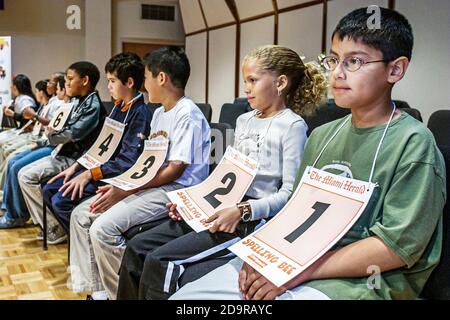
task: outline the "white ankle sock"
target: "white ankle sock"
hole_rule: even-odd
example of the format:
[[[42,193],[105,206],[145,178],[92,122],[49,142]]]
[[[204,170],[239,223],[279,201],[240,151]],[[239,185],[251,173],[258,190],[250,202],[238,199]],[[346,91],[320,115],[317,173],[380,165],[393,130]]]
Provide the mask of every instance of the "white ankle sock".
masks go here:
[[[106,291],[95,291],[97,292],[93,292],[91,295],[94,300],[107,300],[108,298]]]

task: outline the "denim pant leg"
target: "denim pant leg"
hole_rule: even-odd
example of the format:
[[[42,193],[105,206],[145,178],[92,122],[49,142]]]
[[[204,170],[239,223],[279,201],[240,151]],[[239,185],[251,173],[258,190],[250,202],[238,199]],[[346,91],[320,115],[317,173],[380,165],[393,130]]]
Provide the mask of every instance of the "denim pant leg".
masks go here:
[[[51,154],[53,148],[49,147],[45,147],[33,151],[29,150],[19,154],[10,160],[8,168],[7,177],[5,185],[5,191],[3,204],[8,214],[22,218],[29,219],[30,215],[21,191],[18,179],[18,173],[20,169],[30,164]]]

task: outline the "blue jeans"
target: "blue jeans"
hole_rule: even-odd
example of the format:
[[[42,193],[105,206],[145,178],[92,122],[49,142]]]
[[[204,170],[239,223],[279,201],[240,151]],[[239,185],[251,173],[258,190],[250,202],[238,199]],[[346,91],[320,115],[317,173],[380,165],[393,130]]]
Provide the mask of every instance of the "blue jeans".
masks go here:
[[[15,219],[23,219],[24,221],[28,220],[30,216],[18,181],[18,173],[20,169],[40,159],[50,155],[54,148],[52,147],[45,147],[34,150],[28,150],[20,153],[11,159],[8,164],[4,188],[2,209],[6,209],[5,217],[10,220]]]

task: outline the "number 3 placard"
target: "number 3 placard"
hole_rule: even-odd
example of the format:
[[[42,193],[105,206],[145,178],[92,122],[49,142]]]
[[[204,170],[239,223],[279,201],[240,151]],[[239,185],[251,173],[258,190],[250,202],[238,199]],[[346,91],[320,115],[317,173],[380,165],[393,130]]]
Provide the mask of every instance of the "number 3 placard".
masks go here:
[[[99,166],[103,164],[109,160],[119,145],[124,131],[125,125],[121,123],[110,118],[106,118],[101,132],[99,136],[87,153],[86,153],[80,158],[77,161],[87,169],[91,169]]]
[[[229,248],[233,252],[253,267],[275,285],[280,287],[306,269],[324,254],[346,234],[351,227],[358,219],[366,207],[375,186],[366,182],[339,176],[309,167],[305,171],[297,189],[285,207],[272,219],[268,223],[258,230]]]
[[[114,178],[104,179],[102,181],[115,186],[126,191],[132,190],[140,187],[148,183],[153,179],[164,162],[167,154],[169,141],[166,139],[159,138],[157,139],[145,141],[145,147],[143,152],[134,166],[121,175]]]
[[[59,108],[58,109],[56,114],[52,119],[49,125],[52,128],[56,131],[60,130],[62,129],[69,118],[73,105],[72,103],[69,103],[65,104]]]
[[[250,186],[257,172],[257,162],[229,146],[224,156],[212,174],[203,182],[196,186],[166,193],[173,203],[177,204],[177,209],[183,218],[197,233],[208,229],[209,226],[203,222],[218,211],[234,205],[241,200]]]

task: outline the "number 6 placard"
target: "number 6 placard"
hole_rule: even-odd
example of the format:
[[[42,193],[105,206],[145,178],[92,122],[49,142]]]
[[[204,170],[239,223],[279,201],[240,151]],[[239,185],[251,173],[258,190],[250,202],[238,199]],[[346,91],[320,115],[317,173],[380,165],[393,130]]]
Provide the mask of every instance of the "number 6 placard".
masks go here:
[[[60,130],[62,129],[69,118],[73,105],[72,103],[67,103],[58,108],[56,115],[53,117],[49,125],[50,127],[56,131]]]
[[[178,190],[167,193],[168,196],[173,203],[177,204],[177,210],[183,218],[197,233],[208,229],[209,225],[205,224],[205,220],[218,211],[234,205],[241,200],[250,186],[257,172],[257,162],[232,148],[228,147],[224,156],[212,174],[202,183],[193,187]]]
[[[105,120],[102,130],[99,136],[87,153],[86,153],[80,158],[77,161],[87,169],[91,169],[99,166],[107,162],[112,156],[119,145],[124,131],[125,125],[108,117]]]
[[[339,176],[320,170],[307,167],[297,189],[285,207],[272,219],[260,229],[228,248],[278,287],[283,285],[306,269],[336,244],[342,236],[344,236],[361,215],[366,207],[372,194],[375,185],[362,181]]]
[[[148,183],[153,179],[164,162],[167,154],[169,141],[166,139],[157,138],[159,139],[145,141],[145,145],[144,150],[134,166],[121,175],[114,178],[104,179],[101,181],[115,186],[126,191],[132,190],[140,187]]]

